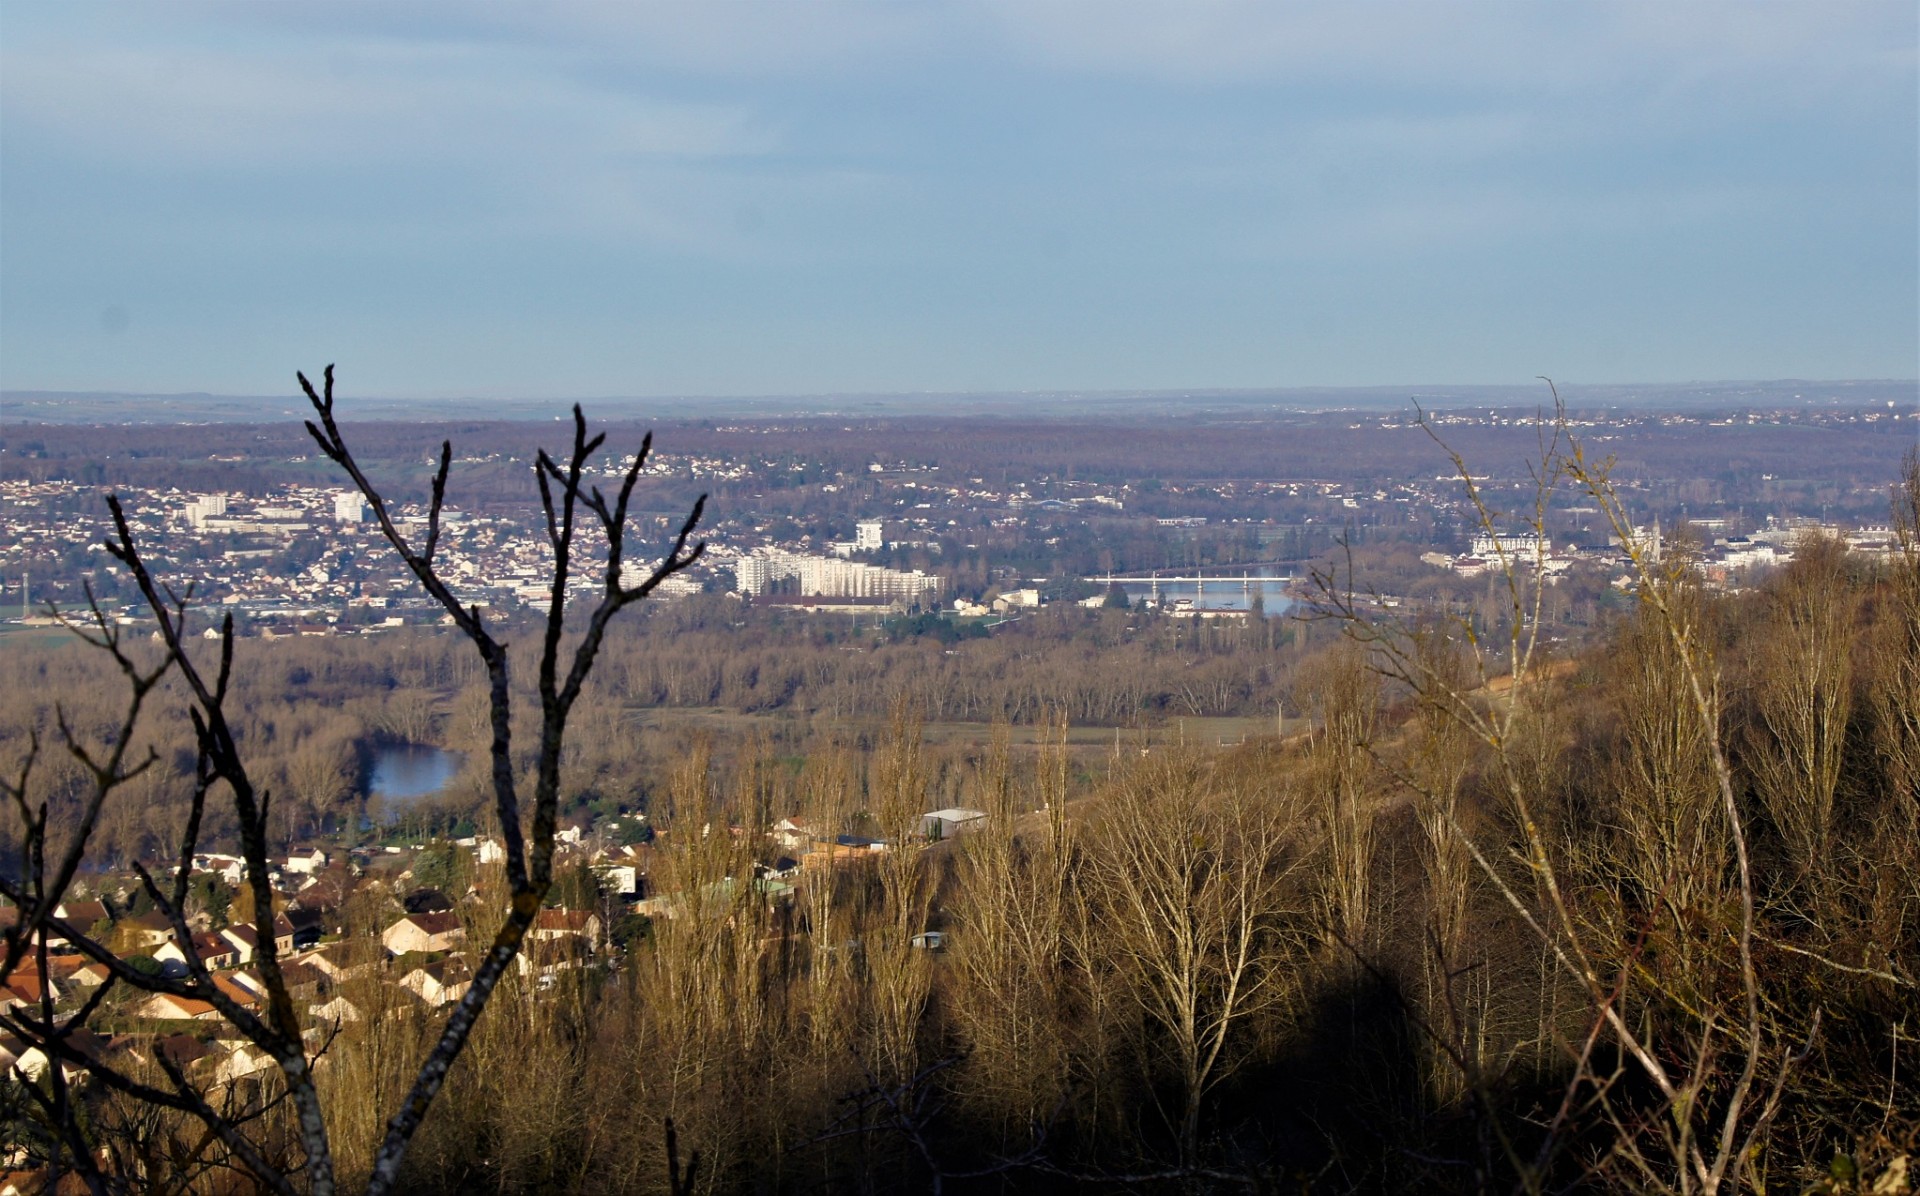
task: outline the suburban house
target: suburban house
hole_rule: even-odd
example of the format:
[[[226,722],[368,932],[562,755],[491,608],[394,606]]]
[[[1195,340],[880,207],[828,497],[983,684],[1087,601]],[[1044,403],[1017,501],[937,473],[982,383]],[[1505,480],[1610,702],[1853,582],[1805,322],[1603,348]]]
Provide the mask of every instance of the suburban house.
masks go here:
[[[213,1066],[215,1086],[229,1084],[274,1067],[272,1056],[249,1043],[241,1042],[226,1043],[230,1048]]]
[[[293,961],[310,968],[330,981],[344,980],[367,969],[367,964],[355,966],[350,963],[351,943],[339,942],[315,949],[299,956]]]
[[[135,1038],[129,1043],[128,1050],[132,1057],[144,1063],[164,1058],[184,1072],[198,1069],[200,1064],[215,1052],[212,1045],[184,1032],[160,1036],[146,1041]]]
[[[401,904],[407,914],[418,914],[451,912],[454,908],[452,900],[439,890],[434,888],[418,888],[403,896]]]
[[[44,979],[38,972],[21,969],[14,972],[0,988],[0,1012],[22,1006],[37,1007],[41,1004],[43,993],[50,993],[57,1001],[60,989],[56,983]]]
[[[46,1070],[47,1056],[40,1047],[28,1045],[16,1036],[9,1034],[0,1039],[0,1060],[9,1076],[16,1070],[30,1080],[38,1080]],[[110,1043],[108,1039],[83,1027],[73,1030],[67,1041],[68,1045],[91,1059],[97,1059]],[[70,1081],[79,1078],[83,1073],[82,1065],[73,1063],[63,1064],[62,1072]]]
[[[390,954],[398,956],[413,952],[440,952],[452,950],[466,935],[465,928],[453,913],[408,914],[389,927],[382,935],[382,942]]]
[[[772,827],[771,836],[782,848],[791,851],[799,850],[804,851],[817,836],[812,826],[803,820],[795,818],[783,818]]]
[[[55,908],[54,913],[56,917],[70,924],[77,930],[86,933],[99,924],[111,922],[111,916],[103,902],[96,900],[76,900],[59,903]],[[51,944],[62,942],[62,938],[50,935],[47,941]]]
[[[360,1010],[344,996],[336,995],[327,1002],[309,1006],[309,1013],[318,1021],[322,1023],[343,1024],[361,1021]]]
[[[798,874],[801,866],[798,860],[784,855],[769,863],[755,863],[754,870],[756,878],[763,880],[770,879],[790,879]]]
[[[220,1016],[215,1007],[206,1001],[167,994],[155,994],[136,1010],[140,1017],[157,1020],[218,1020]]]
[[[105,982],[110,974],[108,965],[98,962],[89,962],[75,970],[69,980],[73,985],[88,988],[95,987]]]
[[[599,864],[592,867],[601,893],[628,900],[637,899],[643,895],[644,876],[636,866],[631,864]]]
[[[602,927],[599,915],[590,911],[561,908],[543,908],[537,914],[527,936],[532,941],[556,940],[566,938],[580,938],[591,944],[599,942]]]
[[[520,975],[534,974],[544,988],[558,973],[583,967],[591,956],[585,941],[578,938],[565,938],[532,943],[515,958]]]
[[[220,935],[209,932],[195,932],[190,942],[203,966],[210,970],[237,966],[240,961],[237,945]],[[187,953],[178,940],[171,938],[152,952],[152,958],[161,965],[164,973],[171,976],[180,976],[188,973]]]
[[[322,913],[314,909],[294,908],[276,915],[274,922],[275,947],[280,952],[290,952],[309,949],[318,944],[323,934],[325,919]]]
[[[241,857],[216,853],[200,853],[193,857],[192,866],[195,871],[209,872],[219,876],[229,886],[238,886],[245,877],[246,869],[245,862]]]
[[[252,924],[236,923],[221,931],[220,936],[232,945],[237,956],[237,966],[251,962],[257,951],[259,939],[257,930]]]
[[[318,848],[305,852],[297,852],[288,856],[283,865],[285,872],[309,875],[327,866],[329,857],[325,851]]]
[[[250,977],[252,984],[243,984],[234,976],[222,974],[211,977],[213,983],[222,995],[241,1007],[251,1012],[258,1012],[266,1005],[260,991],[264,985]]]
[[[400,980],[399,984],[431,1006],[441,1006],[461,999],[470,987],[472,980],[471,970],[465,961],[456,957],[415,968]]]
[[[153,910],[147,913],[122,918],[116,925],[116,935],[122,939],[130,949],[136,952],[160,946],[173,937],[173,928],[165,916]]]

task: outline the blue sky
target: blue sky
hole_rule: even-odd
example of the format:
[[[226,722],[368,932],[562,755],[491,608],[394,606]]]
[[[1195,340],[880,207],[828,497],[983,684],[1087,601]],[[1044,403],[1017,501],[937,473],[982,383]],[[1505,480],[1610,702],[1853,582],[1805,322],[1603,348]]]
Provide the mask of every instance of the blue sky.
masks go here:
[[[0,11],[0,388],[283,393],[294,370],[337,360],[348,391],[395,396],[571,396],[1508,383],[1547,373],[1576,382],[1915,377],[1920,347],[1916,6],[1836,3],[983,4],[72,4],[9,0]]]

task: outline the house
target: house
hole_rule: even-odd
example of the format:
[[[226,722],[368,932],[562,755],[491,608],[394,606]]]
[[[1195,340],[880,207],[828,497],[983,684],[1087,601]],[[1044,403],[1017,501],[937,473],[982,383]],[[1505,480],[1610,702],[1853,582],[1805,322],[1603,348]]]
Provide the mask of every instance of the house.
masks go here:
[[[818,835],[810,824],[799,818],[784,818],[774,824],[770,833],[775,842],[784,849],[790,851],[798,850],[804,851]]]
[[[760,879],[789,879],[797,875],[801,867],[799,861],[790,856],[783,855],[768,863],[758,863],[754,865],[755,876]]]
[[[283,867],[286,872],[304,875],[310,875],[326,867],[330,859],[323,849],[315,848],[309,851],[290,854],[285,861]]]
[[[287,904],[289,910],[309,911],[318,914],[329,915],[346,904],[357,886],[354,873],[345,866],[331,865],[326,868],[305,876],[298,891]]]
[[[475,850],[478,863],[483,865],[504,862],[506,855],[503,844],[500,840],[492,838],[480,839]]]
[[[219,936],[227,941],[233,947],[236,957],[236,967],[251,962],[257,952],[259,939],[256,927],[250,924],[235,924],[219,932]]]
[[[84,933],[101,922],[110,922],[111,916],[104,903],[97,900],[61,902],[54,909],[55,916],[69,923]]]
[[[297,999],[308,999],[319,995],[332,984],[332,979],[328,974],[309,964],[298,960],[292,960],[281,963],[282,979],[290,994]]]
[[[70,982],[77,987],[93,988],[106,981],[111,972],[107,964],[96,962],[89,962],[76,969],[70,978]]]
[[[398,956],[413,952],[441,952],[451,950],[465,938],[466,930],[453,913],[408,914],[389,927],[382,935],[382,942],[391,955]]]
[[[191,944],[202,965],[210,970],[237,966],[239,960],[238,948],[222,936],[208,932],[195,932],[191,939]],[[161,965],[164,974],[177,977],[190,972],[186,951],[177,939],[171,939],[153,951],[152,958]]]
[[[361,1021],[362,1016],[358,1008],[343,996],[337,995],[325,1003],[309,1005],[309,1012],[319,1023],[337,1025]]]
[[[157,947],[167,942],[173,935],[173,927],[165,916],[155,910],[121,919],[116,926],[116,934],[131,951],[138,952]]]
[[[351,943],[339,942],[304,953],[288,961],[287,968],[297,964],[303,967],[310,968],[329,982],[338,982],[358,974],[368,968],[366,964],[355,966],[350,963]]]
[[[8,977],[5,984],[0,986],[0,1012],[19,1007],[39,1007],[44,993],[57,1001],[61,993],[58,984],[41,976],[38,972],[19,969]]]
[[[241,983],[233,975],[219,974],[211,978],[214,985],[222,995],[235,1004],[248,1011],[257,1013],[264,1009],[266,1002],[260,990],[265,986],[255,979],[251,985]]]
[[[465,961],[456,957],[417,967],[401,978],[400,984],[430,1006],[439,1006],[460,1000],[471,987],[472,971]]]
[[[406,913],[411,914],[441,913],[453,911],[454,907],[453,902],[440,890],[433,888],[418,888],[404,896],[401,903]]]
[[[238,886],[245,877],[246,869],[245,861],[241,857],[216,853],[200,853],[193,857],[192,866],[195,871],[210,872],[219,876],[227,885]]]
[[[6,1073],[10,1075],[16,1070],[30,1080],[38,1080],[46,1069],[48,1057],[42,1047],[28,1043],[16,1036],[9,1034],[0,1040],[0,1060],[5,1060]],[[97,1059],[111,1047],[113,1041],[85,1028],[77,1028],[68,1035],[66,1044],[88,1059]],[[63,1065],[63,1072],[69,1080],[77,1079],[83,1070],[83,1064],[69,1062]]]
[[[565,938],[580,938],[591,944],[599,942],[601,921],[597,914],[589,911],[560,908],[542,908],[537,914],[527,936],[532,941],[550,941]]]
[[[599,864],[592,867],[600,892],[619,898],[631,899],[639,896],[642,877],[637,866],[629,864]]]
[[[212,1066],[215,1086],[230,1084],[274,1067],[273,1059],[268,1053],[248,1043],[242,1042],[223,1043],[228,1049]]]
[[[983,811],[960,808],[945,808],[922,815],[919,831],[922,836],[931,841],[945,840],[965,831],[975,829],[984,824],[988,815]]]
[[[325,917],[319,910],[304,908],[292,908],[276,915],[274,922],[275,950],[286,953],[309,949],[317,945],[324,933]]]
[[[141,1062],[153,1062],[163,1058],[183,1071],[193,1070],[215,1052],[209,1044],[188,1034],[176,1033],[156,1037],[143,1041],[137,1040],[130,1044],[129,1053]]]
[[[220,1015],[216,1008],[206,1001],[167,994],[156,994],[140,1006],[136,1014],[141,1017],[156,1020],[218,1020]]]
[[[515,957],[520,975],[533,974],[541,980],[549,979],[564,971],[577,969],[585,965],[591,957],[586,944],[577,937],[532,943]]]

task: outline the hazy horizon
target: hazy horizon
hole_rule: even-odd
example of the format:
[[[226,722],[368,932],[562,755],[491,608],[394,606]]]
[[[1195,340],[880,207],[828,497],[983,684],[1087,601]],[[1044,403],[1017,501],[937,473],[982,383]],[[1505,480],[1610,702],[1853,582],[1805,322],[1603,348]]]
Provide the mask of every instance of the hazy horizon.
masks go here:
[[[359,418],[424,419],[443,418],[454,404],[468,405],[467,415],[502,420],[547,420],[574,402],[603,418],[638,416],[678,419],[752,415],[774,417],[838,413],[893,417],[955,415],[1171,415],[1183,412],[1380,410],[1417,404],[1430,409],[1536,407],[1552,401],[1547,382],[1483,384],[1424,383],[1398,386],[1202,388],[940,392],[896,391],[738,395],[628,395],[420,396],[355,394],[343,377],[337,394]],[[1656,383],[1554,383],[1569,406],[1595,408],[1691,409],[1920,403],[1920,379],[1733,379]],[[307,417],[305,401],[291,390],[281,394],[245,394],[16,390],[0,391],[0,422],[270,422]]]

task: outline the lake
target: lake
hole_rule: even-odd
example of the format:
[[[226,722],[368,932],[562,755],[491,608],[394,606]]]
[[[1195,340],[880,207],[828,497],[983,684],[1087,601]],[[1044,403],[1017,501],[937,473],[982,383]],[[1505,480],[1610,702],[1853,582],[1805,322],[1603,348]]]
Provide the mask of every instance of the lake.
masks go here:
[[[1285,576],[1266,575],[1261,570],[1246,578],[1235,575],[1220,577],[1227,570],[1217,567],[1206,571],[1207,580],[1203,582],[1171,582],[1163,579],[1157,583],[1145,578],[1114,578],[1122,586],[1130,602],[1135,604],[1156,594],[1163,604],[1170,605],[1177,599],[1191,599],[1196,606],[1215,609],[1246,610],[1256,594],[1261,598],[1267,616],[1278,616],[1294,605],[1285,592],[1292,579]],[[1191,568],[1165,570],[1165,577],[1192,576],[1197,572]],[[1094,577],[1087,579],[1105,585],[1106,578]]]
[[[369,798],[390,804],[403,803],[439,793],[458,772],[461,762],[460,754],[422,745],[402,745],[380,748],[375,753],[369,784]]]

